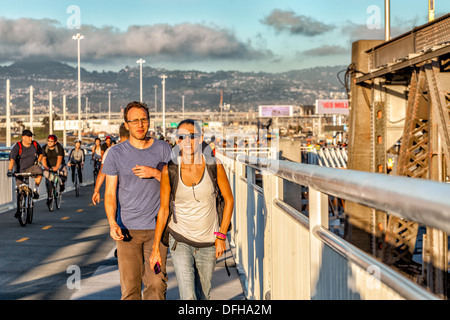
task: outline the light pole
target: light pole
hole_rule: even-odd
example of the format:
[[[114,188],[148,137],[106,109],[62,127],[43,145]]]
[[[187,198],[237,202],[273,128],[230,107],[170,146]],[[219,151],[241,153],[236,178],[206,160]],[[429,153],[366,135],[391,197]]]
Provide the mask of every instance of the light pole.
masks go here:
[[[162,119],[163,133],[164,139],[166,135],[165,130],[165,79],[168,77],[165,75],[160,76],[162,79]]]
[[[84,39],[84,36],[79,33],[72,37],[72,39],[77,40],[78,52],[78,139],[82,140],[81,139],[81,132],[82,128],[81,117],[81,82],[80,61],[80,40]]]
[[[65,148],[67,144],[66,131],[66,95],[63,95],[63,145]]]
[[[6,147],[11,147],[11,116],[10,107],[11,109],[10,100],[10,79],[7,79],[6,82]]]
[[[155,93],[155,116],[156,118],[157,108],[157,90],[158,86],[156,85],[154,85]]]
[[[141,59],[140,59],[135,62],[140,64],[140,102],[143,103],[143,99],[142,84],[142,64],[145,63],[145,60]]]
[[[33,86],[30,86],[30,111],[29,109],[30,115],[30,131],[34,132],[33,131]]]
[[[184,103],[185,101],[185,97],[186,96],[182,95],[182,114],[183,120],[185,116],[184,113],[185,107]]]
[[[111,91],[109,91],[108,94],[108,125],[110,125],[110,123],[109,123],[111,119]]]
[[[385,41],[389,41],[391,38],[391,28],[390,21],[391,23],[390,14],[390,0],[385,0]]]
[[[53,134],[53,110],[52,95],[52,91],[50,91],[49,94],[49,134]]]

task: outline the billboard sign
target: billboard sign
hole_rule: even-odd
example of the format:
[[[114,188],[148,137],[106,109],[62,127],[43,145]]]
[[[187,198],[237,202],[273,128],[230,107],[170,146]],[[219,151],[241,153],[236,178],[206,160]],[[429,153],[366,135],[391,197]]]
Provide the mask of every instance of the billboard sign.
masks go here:
[[[349,113],[348,104],[348,100],[316,100],[316,113],[319,114],[335,114],[348,115]]]
[[[293,106],[291,105],[260,105],[259,108],[259,117],[292,117],[293,113]]]
[[[79,121],[77,120],[66,120],[65,123],[66,127],[65,129],[68,130],[78,130],[79,127],[78,126]],[[54,121],[54,130],[64,130],[64,125],[64,121],[61,121],[57,120],[59,121]],[[83,126],[83,121],[82,123],[82,128]]]

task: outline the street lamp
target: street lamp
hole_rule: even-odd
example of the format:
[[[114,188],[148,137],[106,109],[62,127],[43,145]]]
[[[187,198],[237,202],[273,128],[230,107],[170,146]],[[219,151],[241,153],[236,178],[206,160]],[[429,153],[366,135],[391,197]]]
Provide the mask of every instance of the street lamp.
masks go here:
[[[163,134],[164,138],[166,136],[165,129],[165,79],[168,77],[165,75],[163,75],[159,77],[163,78],[162,79],[162,107],[163,111],[162,118]]]
[[[154,85],[155,93],[155,116],[156,118],[157,108],[157,90],[158,86],[156,85]]]
[[[109,120],[108,125],[110,125],[110,123],[109,123],[111,119],[111,91],[108,91],[108,122]]]
[[[78,50],[78,139],[82,140],[81,139],[81,132],[82,128],[81,119],[81,82],[80,61],[80,40],[84,39],[84,36],[79,33],[72,37],[72,39],[77,40]]]
[[[33,126],[33,86],[30,86],[30,111],[29,109],[30,117],[30,131],[32,131],[32,133],[34,129]]]
[[[182,95],[182,116],[184,120],[185,114],[184,116],[185,107],[184,103],[185,99],[185,97],[186,96]]]
[[[6,147],[11,147],[11,114],[10,110],[11,106],[10,97],[10,79],[7,79],[6,82]]]
[[[145,60],[141,59],[140,59],[135,62],[140,64],[140,102],[143,103],[143,99],[142,84],[142,64],[145,63]]]

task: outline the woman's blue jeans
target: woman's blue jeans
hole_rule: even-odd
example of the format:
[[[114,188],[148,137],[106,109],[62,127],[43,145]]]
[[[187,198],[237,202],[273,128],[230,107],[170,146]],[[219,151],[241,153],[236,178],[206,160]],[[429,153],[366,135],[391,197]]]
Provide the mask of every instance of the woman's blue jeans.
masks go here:
[[[174,250],[172,248],[175,242],[174,238],[170,235],[169,240],[169,246],[178,284],[180,297],[181,300],[208,300],[210,295],[212,277],[213,275],[216,263],[215,251],[215,246],[200,248],[194,247],[181,242],[178,242]]]

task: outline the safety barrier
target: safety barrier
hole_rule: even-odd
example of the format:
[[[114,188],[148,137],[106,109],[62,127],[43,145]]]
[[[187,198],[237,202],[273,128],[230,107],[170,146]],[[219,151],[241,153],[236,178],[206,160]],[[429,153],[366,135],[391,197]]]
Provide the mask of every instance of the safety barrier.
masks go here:
[[[374,299],[439,299],[423,288],[349,243],[329,230],[328,196],[334,196],[370,207],[450,233],[450,204],[447,199],[450,189],[450,185],[431,181],[349,170],[336,169],[312,165],[238,155],[235,159],[218,153],[227,173],[235,198],[235,209],[232,222],[231,241],[238,269],[243,279],[245,293],[248,299]],[[283,179],[309,187],[309,204],[308,217],[302,214],[283,201]],[[256,172],[262,173],[262,186],[256,184]]]

